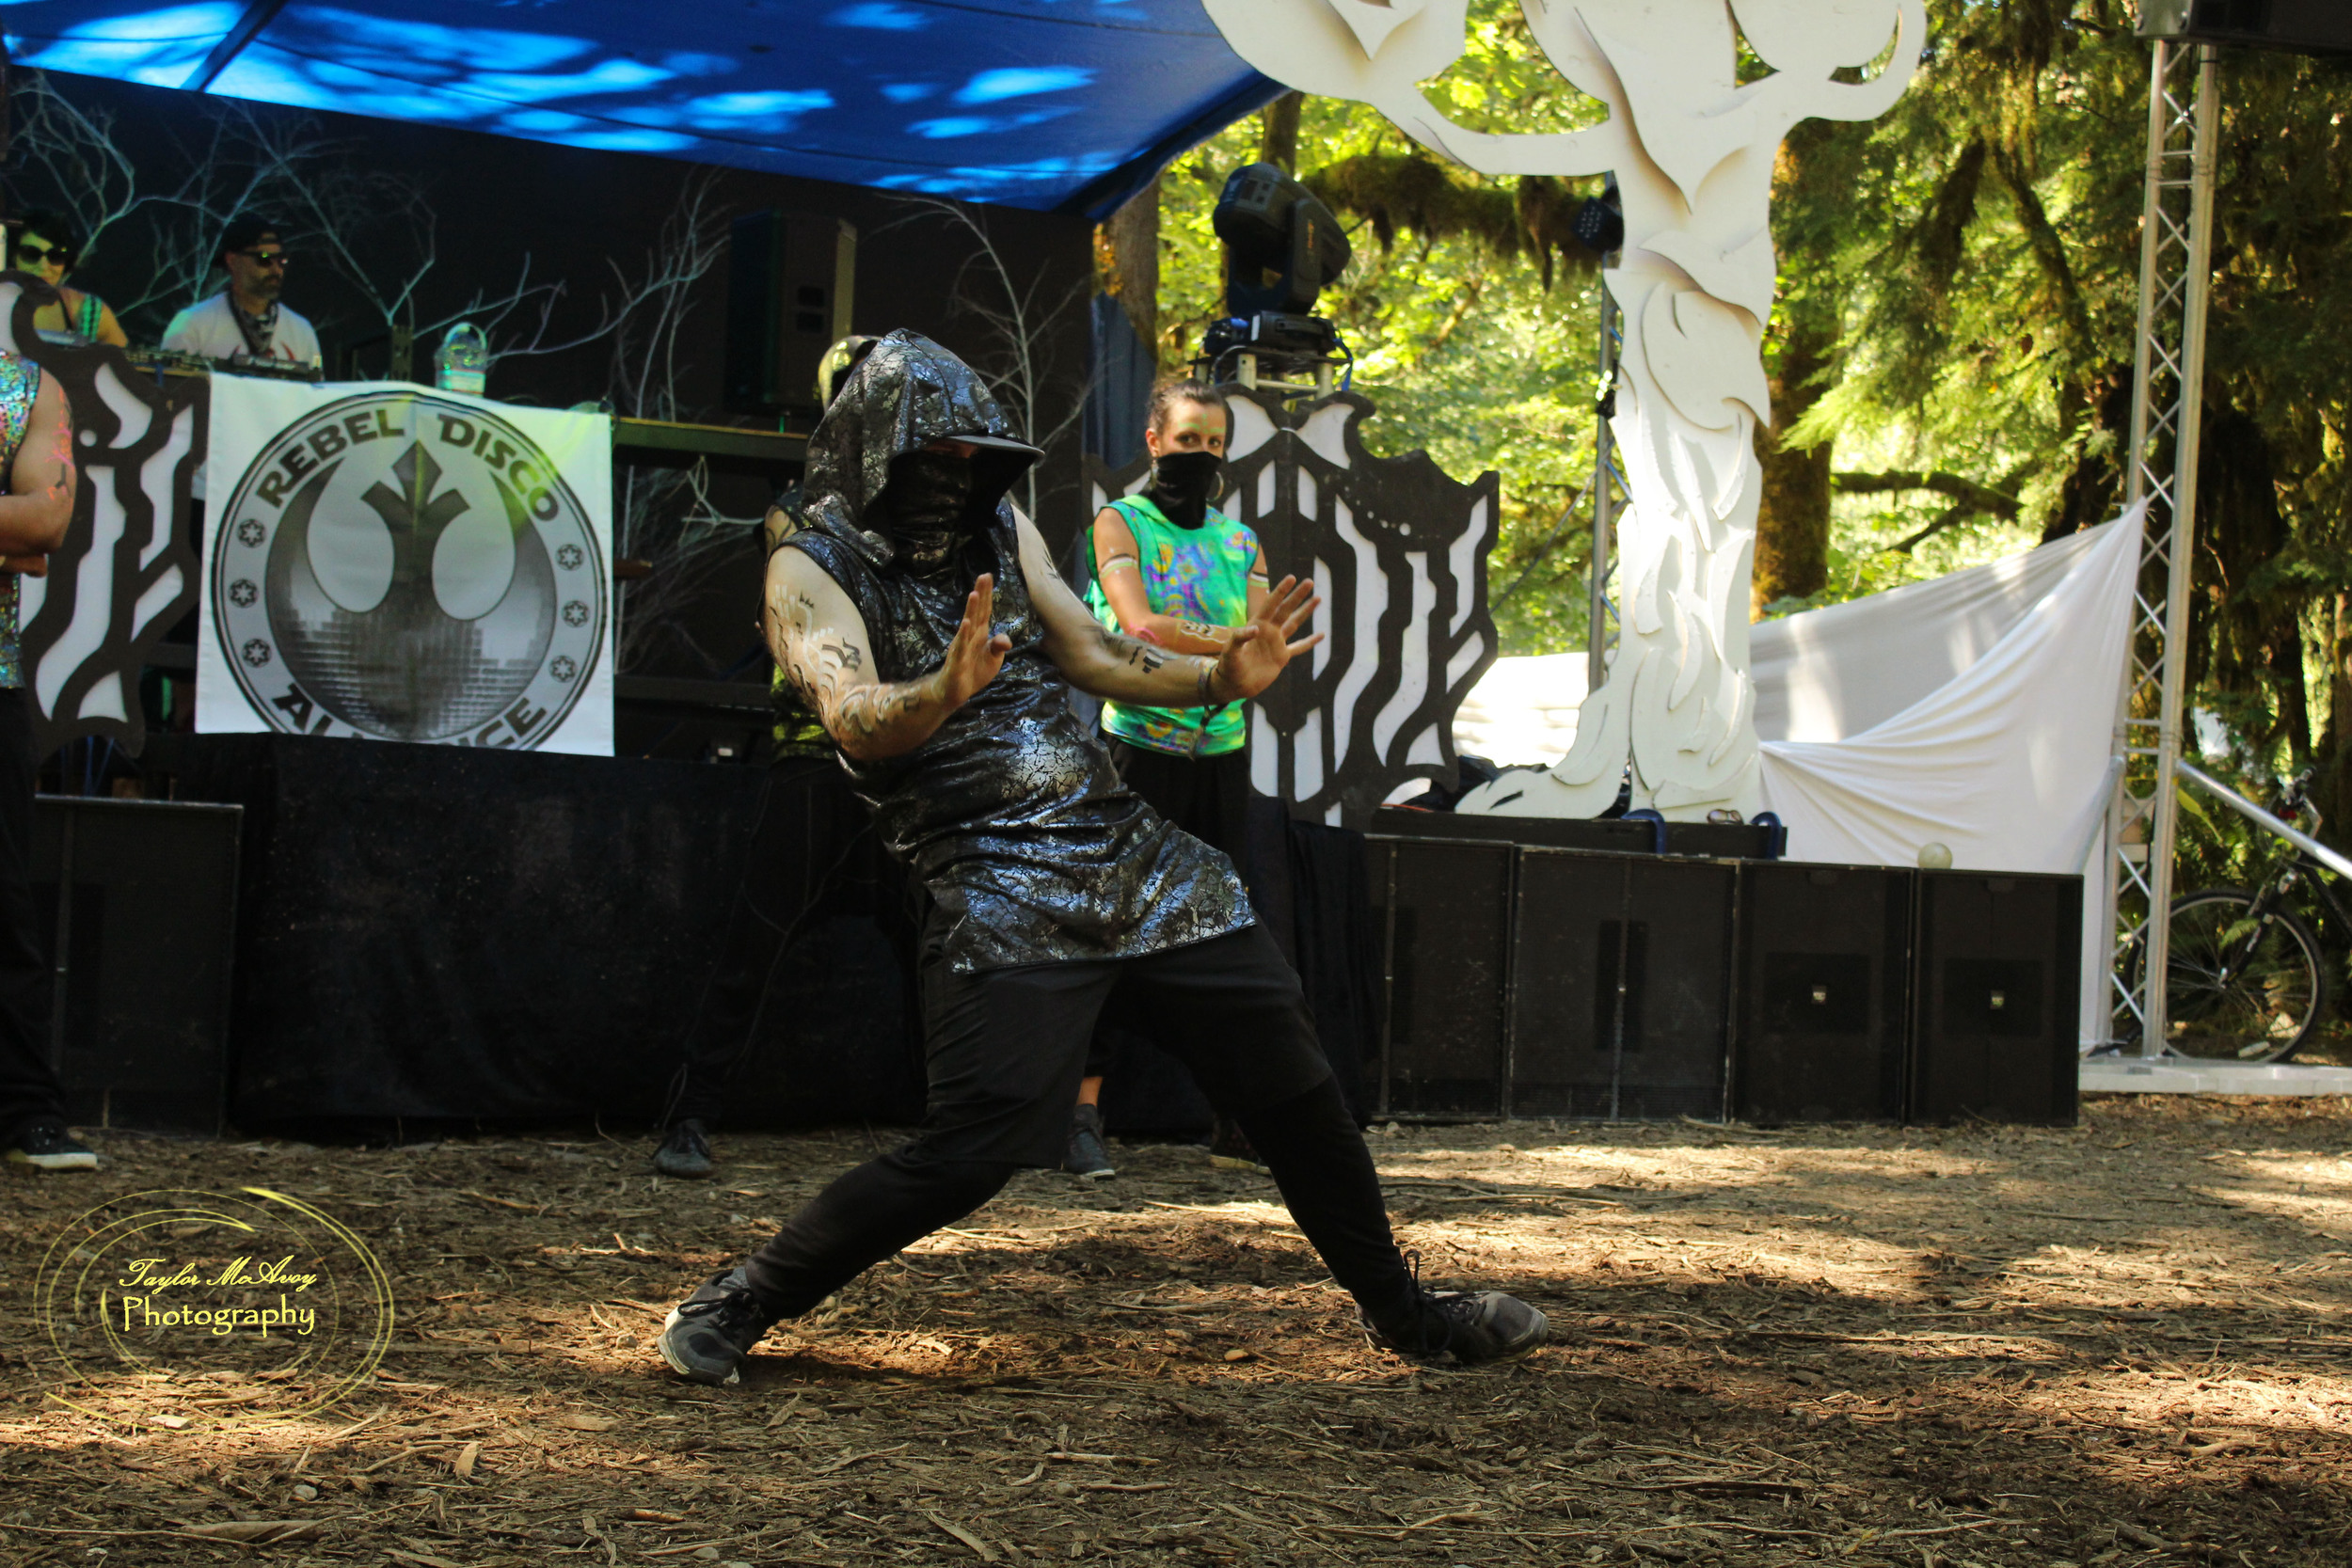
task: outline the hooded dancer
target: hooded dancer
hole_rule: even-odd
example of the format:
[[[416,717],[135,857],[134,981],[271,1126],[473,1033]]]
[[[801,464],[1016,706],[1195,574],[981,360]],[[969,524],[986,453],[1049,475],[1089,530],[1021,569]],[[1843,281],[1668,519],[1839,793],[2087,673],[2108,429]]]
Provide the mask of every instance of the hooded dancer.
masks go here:
[[[1057,576],[1041,538],[1005,497],[1040,452],[1020,440],[969,368],[931,341],[902,330],[882,340],[827,413],[810,441],[805,525],[770,558],[763,626],[780,664],[833,738],[885,843],[929,888],[935,906],[921,944],[921,981],[930,1085],[926,1122],[915,1139],[839,1177],[745,1262],[718,1274],[670,1314],[660,1345],[673,1370],[706,1384],[735,1384],[768,1327],[808,1311],[871,1265],[981,1206],[1020,1169],[1058,1164],[1092,1029],[1102,1014],[1184,1021],[1155,1031],[1256,1145],[1294,1215],[1381,1345],[1433,1361],[1481,1362],[1525,1353],[1545,1338],[1545,1315],[1508,1295],[1425,1290],[1394,1246],[1371,1158],[1319,1052],[1296,977],[1261,927],[1227,859],[1165,822],[1121,784],[1100,740],[1075,719],[1067,689],[1153,706],[1224,705],[1255,696],[1317,638],[1288,641],[1313,608],[1309,587],[1285,579],[1217,657],[1174,654],[1101,627]]]

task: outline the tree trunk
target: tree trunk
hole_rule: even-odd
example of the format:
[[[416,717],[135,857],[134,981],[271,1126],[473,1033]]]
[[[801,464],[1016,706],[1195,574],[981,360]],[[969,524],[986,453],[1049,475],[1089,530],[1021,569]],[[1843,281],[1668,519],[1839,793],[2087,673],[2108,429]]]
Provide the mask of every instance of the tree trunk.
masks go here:
[[[1800,289],[1785,298],[1768,328],[1767,346],[1772,424],[1756,436],[1762,478],[1751,594],[1751,614],[1757,617],[1774,600],[1816,594],[1827,585],[1831,511],[1832,444],[1826,440],[1802,451],[1787,445],[1785,436],[1825,393],[1838,345],[1840,322],[1835,300]],[[1808,121],[1791,132],[1777,153],[1772,179],[1776,195],[1822,173],[1834,132],[1820,121]],[[1783,254],[1804,253],[1807,236],[1776,230],[1774,238]],[[1794,203],[1775,203],[1775,215],[1797,211]]]
[[[1154,180],[1095,230],[1097,291],[1118,301],[1138,338],[1156,361],[1164,356],[1158,341],[1157,298],[1159,280],[1160,178]]]
[[[1837,345],[1836,323],[1807,309],[1786,317],[1778,361],[1769,378],[1774,425],[1756,438],[1762,473],[1752,592],[1752,613],[1759,617],[1775,599],[1810,596],[1827,586],[1831,509],[1832,443],[1826,440],[1804,450],[1787,446],[1784,434],[1820,401],[1825,390],[1821,378]]]
[[[1297,149],[1303,94],[1293,90],[1269,103],[1262,113],[1261,162],[1272,163],[1286,172],[1295,175]]]
[[[2278,499],[2275,460],[2262,428],[2252,418],[2225,404],[2207,406],[2198,479],[2197,566],[2200,614],[2191,643],[2190,689],[2209,689],[2224,716],[2261,756],[2283,750],[2288,768],[2298,767],[2313,755],[2304,667],[2303,592],[2274,570],[2293,542]],[[2323,782],[2328,793],[2341,786],[2331,778]]]

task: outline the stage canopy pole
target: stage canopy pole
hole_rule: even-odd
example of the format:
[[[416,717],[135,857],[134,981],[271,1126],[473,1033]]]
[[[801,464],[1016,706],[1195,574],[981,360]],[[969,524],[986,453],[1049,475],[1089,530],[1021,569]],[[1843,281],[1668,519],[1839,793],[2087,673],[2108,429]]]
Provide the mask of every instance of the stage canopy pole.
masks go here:
[[[2113,996],[2111,1033],[2118,1041],[2137,1032],[2142,1056],[2162,1055],[2168,1037],[2163,986],[2169,959],[2169,920],[2155,917],[2171,900],[2189,609],[2218,110],[2217,49],[2159,39],[2153,44],[2127,502],[2149,500],[2114,752],[2122,763],[2109,816],[2110,871],[2106,926]],[[2144,950],[2137,989],[2113,959],[2136,944]],[[2136,913],[2126,895],[2145,901]]]

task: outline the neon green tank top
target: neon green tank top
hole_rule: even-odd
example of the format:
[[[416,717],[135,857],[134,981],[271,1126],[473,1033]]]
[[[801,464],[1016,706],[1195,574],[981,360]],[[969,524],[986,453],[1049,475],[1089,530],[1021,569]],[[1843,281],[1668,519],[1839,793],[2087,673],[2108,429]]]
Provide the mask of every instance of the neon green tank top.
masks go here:
[[[1152,612],[1234,627],[1248,622],[1248,574],[1259,554],[1259,543],[1250,528],[1211,508],[1200,529],[1186,529],[1170,522],[1146,496],[1133,496],[1111,502],[1135,535],[1147,601]],[[1124,741],[1151,750],[1191,756],[1220,755],[1242,749],[1247,736],[1243,703],[1230,703],[1215,708],[1161,708],[1106,701],[1102,711],[1102,728]],[[1087,602],[1102,625],[1115,632],[1121,627],[1099,580],[1091,523],[1084,549],[1088,569]]]

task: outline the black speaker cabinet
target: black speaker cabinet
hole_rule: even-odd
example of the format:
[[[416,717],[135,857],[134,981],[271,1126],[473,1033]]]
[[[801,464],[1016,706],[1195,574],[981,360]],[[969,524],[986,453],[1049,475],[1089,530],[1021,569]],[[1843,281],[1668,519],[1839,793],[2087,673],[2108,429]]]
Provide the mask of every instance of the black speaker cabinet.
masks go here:
[[[1845,1121],[1898,1122],[1902,1118],[1914,873],[1906,869],[1772,862],[1741,866],[1740,903],[1740,973],[1733,1106],[1740,1119],[1759,1123]]]
[[[786,214],[769,208],[739,216],[732,225],[728,254],[727,334],[723,372],[725,405],[733,411],[756,414],[820,415],[817,377],[826,349],[850,331],[857,236],[854,227],[844,220]]]
[[[1504,1037],[1514,850],[1512,846],[1367,837],[1368,875],[1381,954],[1383,996],[1376,1116],[1484,1119],[1503,1115]]]
[[[1740,868],[1730,863],[1521,847],[1513,924],[1508,1113],[1514,1117],[1668,1120],[1684,1116],[1721,1121],[1724,1114],[1734,900]]]
[[[1918,871],[1914,926],[1913,1020],[1909,1077],[1910,1120],[1944,1123],[1969,1116],[2005,1122],[2071,1124],[2076,1119],[2083,890],[2079,877]]]
[[[1380,834],[1502,842],[1547,847],[1638,853],[1663,853],[1713,858],[1772,858],[1774,854],[1779,832],[1770,825],[1757,823],[1656,822],[1646,818],[1563,819],[1451,813],[1392,807],[1375,812],[1371,830]]]
[[[215,1132],[224,1121],[229,1082],[227,1038],[242,807],[42,796],[36,800],[32,854],[36,919],[54,986],[47,1044],[64,1088],[67,1118],[75,1125]]]

